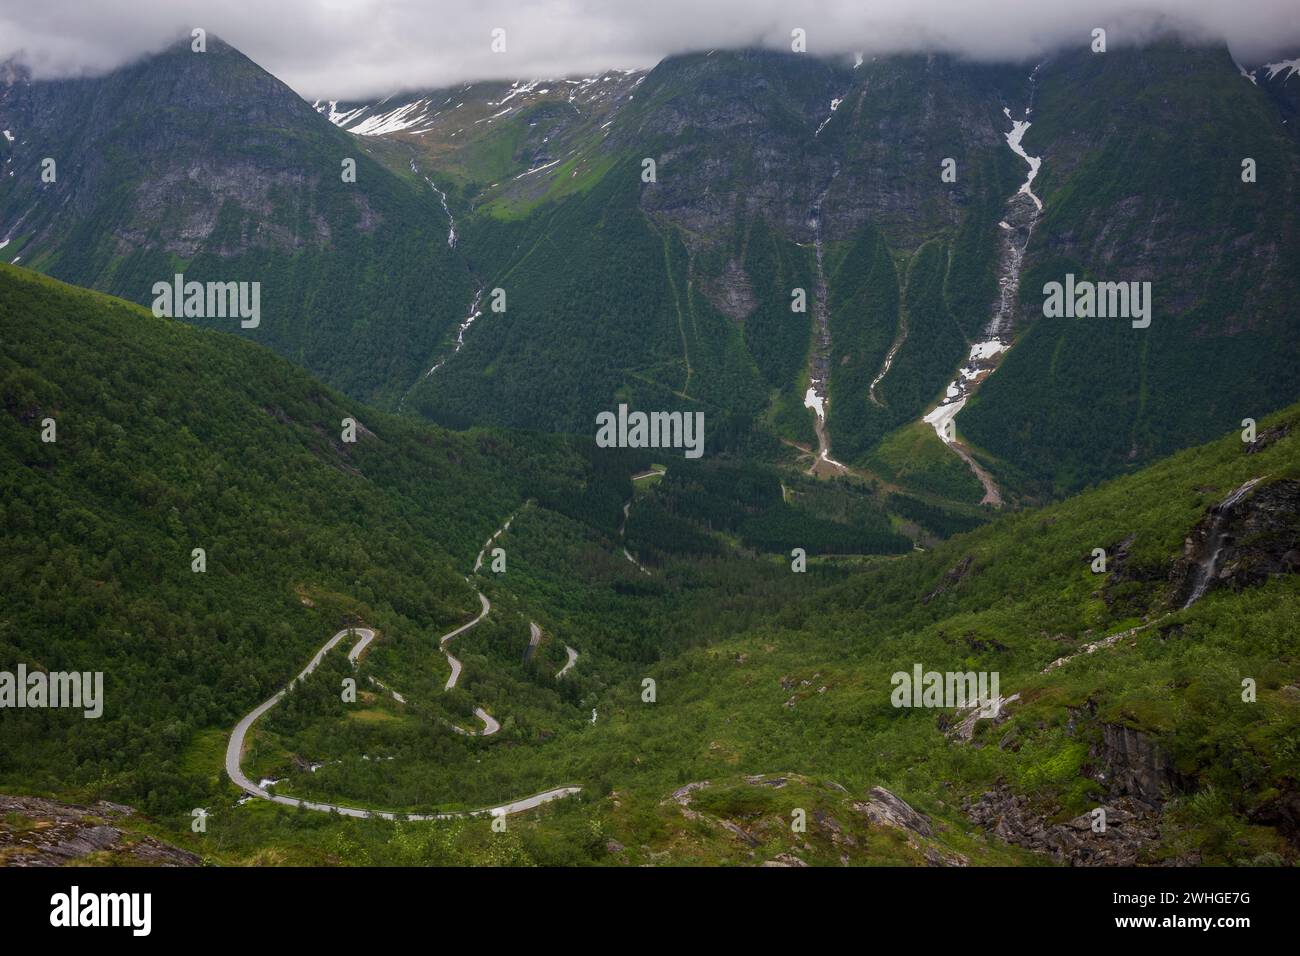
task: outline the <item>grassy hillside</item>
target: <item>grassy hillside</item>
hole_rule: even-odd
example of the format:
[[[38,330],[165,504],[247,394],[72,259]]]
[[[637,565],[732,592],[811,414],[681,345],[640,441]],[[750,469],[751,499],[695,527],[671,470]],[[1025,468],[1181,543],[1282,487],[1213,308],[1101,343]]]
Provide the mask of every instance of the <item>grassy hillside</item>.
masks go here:
[[[358,408],[255,345],[160,319],[134,307],[5,266],[0,272],[0,395],[5,479],[0,665],[105,671],[106,713],[97,721],[53,709],[0,712],[0,788],[85,800],[106,797],[137,803],[155,819],[144,831],[217,862],[420,863],[1052,863],[1051,845],[1034,846],[1034,832],[1049,832],[1071,862],[1273,862],[1295,859],[1300,747],[1300,407],[1265,420],[1253,447],[1234,433],[1047,508],[1008,515],[921,553],[833,558],[843,535],[889,536],[879,499],[850,483],[789,482],[739,461],[673,465],[654,483],[628,481],[650,462],[552,439],[485,431],[453,434]],[[382,633],[362,665],[360,705],[343,706],[335,689],[351,668],[336,654],[255,729],[247,769],[283,778],[282,792],[400,810],[471,806],[573,782],[583,794],[512,821],[499,840],[484,821],[425,823],[344,820],[237,798],[220,768],[233,721],[286,682],[334,629],[359,619]],[[997,718],[972,723],[954,707],[896,709],[891,674],[923,669],[997,672],[1006,704]],[[458,646],[464,682],[449,694],[435,640],[475,606],[465,579],[481,541],[511,513],[507,573],[477,575],[494,613]],[[1185,540],[1203,541],[1207,510],[1256,477],[1238,510],[1218,583],[1186,611]],[[621,503],[631,498],[630,516],[656,508],[680,522],[681,536],[639,542],[633,520],[620,536]],[[480,740],[449,732],[476,705],[501,719],[501,734]],[[1109,837],[1070,824],[1102,805],[1112,816]],[[210,807],[209,834],[188,831],[190,807]],[[529,620],[545,632],[536,656],[524,663]],[[565,644],[581,653],[572,675],[556,679]],[[354,445],[336,438],[347,415],[364,425]],[[369,688],[370,675],[404,694],[406,705]],[[899,817],[882,786],[923,815]],[[808,549],[808,571],[792,573],[791,548]],[[207,548],[207,572],[191,571],[192,548]],[[56,420],[57,442],[40,441],[43,419]],[[1107,572],[1092,573],[1093,548],[1106,550]],[[937,520],[917,498],[908,507],[918,521]],[[645,571],[621,553],[644,545]],[[795,810],[807,812],[806,834],[789,827]]]
[[[792,857],[813,863],[969,863],[1053,862],[1025,844],[1034,830],[1073,832],[1068,823],[1105,806],[1113,822],[1108,836],[1084,832],[1069,859],[1079,862],[1267,863],[1295,859],[1298,838],[1291,813],[1300,772],[1300,579],[1293,573],[1251,579],[1249,559],[1235,561],[1233,578],[1181,611],[1175,572],[1185,537],[1213,505],[1250,478],[1265,476],[1260,501],[1300,480],[1300,409],[1291,408],[1266,424],[1291,431],[1250,455],[1235,434],[1050,508],[1009,516],[922,554],[847,570],[816,561],[802,577],[785,562],[670,562],[635,590],[592,601],[612,566],[578,558],[582,540],[542,508],[523,513],[511,533],[520,567],[561,562],[572,568],[559,590],[530,585],[521,607],[545,617],[562,641],[582,645],[557,608],[584,608],[586,621],[618,618],[615,607],[652,607],[667,582],[690,573],[702,600],[643,622],[662,658],[598,664],[580,686],[581,701],[538,706],[550,672],[530,675],[517,659],[526,634],[521,621],[497,636],[485,632],[466,645],[471,665],[499,689],[474,691],[523,716],[510,748],[487,743],[464,777],[434,782],[446,767],[411,752],[400,736],[356,736],[339,753],[386,739],[400,759],[391,765],[345,764],[347,778],[298,772],[293,786],[318,796],[397,792],[422,775],[427,800],[466,790],[500,794],[557,775],[584,785],[584,797],[513,824],[528,860],[571,863],[755,862]],[[952,709],[897,709],[890,705],[893,672],[924,669],[997,671],[1006,705],[998,719],[975,722],[967,740],[954,731],[965,715]],[[885,786],[927,817],[929,833],[865,823],[870,787]],[[1300,516],[1293,503],[1271,513],[1278,527],[1252,537],[1248,547],[1279,554],[1300,546]],[[363,860],[392,859],[382,846],[394,825],[341,823]],[[980,806],[1005,807],[1017,807],[1010,844],[989,833]],[[795,809],[820,814],[804,838],[788,827]],[[1105,548],[1112,564],[1104,575],[1090,569],[1093,547]],[[1125,636],[1089,654],[1086,646],[1116,633]],[[645,677],[657,682],[653,704],[642,698]],[[1255,681],[1256,698],[1242,700],[1244,678]],[[443,832],[399,823],[399,833]]]

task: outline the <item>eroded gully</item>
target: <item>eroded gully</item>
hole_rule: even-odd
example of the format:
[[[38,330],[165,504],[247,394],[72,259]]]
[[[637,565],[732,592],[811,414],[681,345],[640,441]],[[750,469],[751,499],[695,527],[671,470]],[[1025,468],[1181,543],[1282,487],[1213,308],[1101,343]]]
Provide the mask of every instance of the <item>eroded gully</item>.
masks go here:
[[[818,453],[808,474],[845,474],[848,468],[831,457],[831,439],[827,423],[830,402],[828,391],[831,354],[831,334],[829,326],[828,283],[825,273],[822,234],[822,210],[824,202],[840,170],[838,162],[833,162],[831,177],[810,210],[809,223],[813,230],[817,279],[813,307],[813,331],[814,339],[809,358],[809,386],[805,395],[804,406],[812,411],[814,418],[814,427],[818,442]]]
[[[946,389],[943,399],[923,416],[923,420],[934,428],[940,440],[962,458],[982,485],[984,493],[981,503],[1001,507],[1004,499],[993,478],[956,437],[955,418],[979,387],[997,369],[1003,354],[1014,344],[1015,310],[1025,254],[1032,232],[1042,213],[1042,202],[1032,189],[1032,184],[1039,171],[1041,158],[1028,155],[1021,144],[1030,126],[1039,67],[1029,75],[1029,96],[1023,119],[1015,119],[1009,107],[1002,111],[1013,127],[1005,135],[1008,147],[1028,165],[1027,178],[1008,200],[1005,216],[998,224],[1001,234],[999,265],[999,294],[980,340],[972,345],[966,362]]]

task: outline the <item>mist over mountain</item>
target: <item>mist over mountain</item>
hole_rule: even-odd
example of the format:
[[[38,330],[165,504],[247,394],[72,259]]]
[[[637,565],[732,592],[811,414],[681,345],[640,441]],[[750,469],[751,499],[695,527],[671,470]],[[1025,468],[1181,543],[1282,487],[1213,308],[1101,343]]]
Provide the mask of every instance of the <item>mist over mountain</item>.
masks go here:
[[[986,487],[972,498],[1044,499],[1129,469],[1229,428],[1243,413],[1280,407],[1297,388],[1297,158],[1293,97],[1300,73],[1285,61],[1246,70],[1225,48],[1165,39],[1097,54],[1085,40],[1031,68],[930,54],[841,59],[756,49],[670,56],[648,71],[625,70],[552,80],[470,83],[372,100],[307,102],[216,35],[201,55],[186,42],[95,79],[41,80],[14,66],[0,89],[1,160],[10,173],[58,156],[60,178],[0,176],[0,237],[9,259],[149,305],[156,282],[184,272],[200,282],[227,274],[265,288],[264,321],[254,330],[202,318],[261,341],[360,398],[453,424],[488,423],[582,433],[614,397],[717,416],[716,439],[807,450],[896,479],[905,448],[931,447],[942,466],[908,466],[915,488],[956,488],[945,474],[960,465],[925,431],[964,356],[985,350],[966,376],[989,384],[946,394],[966,443],[955,444]],[[1043,318],[1042,288],[1067,275],[1152,284],[1159,309],[1151,331]],[[1242,183],[1239,152],[1260,170],[1260,183]],[[791,311],[793,289],[804,289],[813,308]],[[361,163],[355,184],[338,174],[347,162]],[[654,183],[643,181],[646,157],[658,163]]]
[[[1074,0],[1064,3],[1016,0],[971,3],[960,0],[879,0],[864,4],[831,4],[807,0],[716,0],[706,4],[677,0],[648,4],[550,0],[520,4],[505,0],[440,0],[436,3],[395,4],[374,0],[322,6],[310,0],[289,0],[271,5],[241,0],[140,0],[124,7],[74,0],[32,16],[18,9],[0,10],[0,60],[17,53],[41,79],[104,72],[161,49],[197,26],[220,35],[308,98],[360,98],[476,80],[555,77],[648,67],[673,54],[742,47],[790,50],[792,29],[805,30],[808,51],[817,55],[943,53],[985,61],[1035,59],[1081,42],[1097,27],[1107,28],[1114,46],[1137,46],[1171,30],[1196,43],[1225,42],[1243,62],[1256,63],[1300,46],[1300,27],[1290,0],[1247,0],[1226,5],[1218,0],[1150,0],[1136,7],[1125,0]],[[493,29],[506,30],[505,52],[492,52]]]

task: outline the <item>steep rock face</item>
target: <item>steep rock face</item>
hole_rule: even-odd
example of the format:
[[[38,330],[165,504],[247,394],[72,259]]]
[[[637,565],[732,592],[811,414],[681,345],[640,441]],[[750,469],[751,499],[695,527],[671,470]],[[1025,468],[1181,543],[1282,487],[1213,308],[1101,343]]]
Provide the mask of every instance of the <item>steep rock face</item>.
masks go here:
[[[1122,725],[1103,723],[1101,727],[1101,740],[1091,749],[1090,754],[1099,765],[1096,777],[1115,796],[1132,796],[1150,805],[1160,805],[1171,791],[1182,788],[1184,783],[1174,770],[1160,746],[1150,735]]]
[[[717,781],[696,781],[676,789],[662,803],[675,805],[682,818],[695,827],[696,843],[701,832],[722,837],[720,850],[734,861],[769,867],[820,865],[847,865],[888,862],[934,866],[967,866],[970,860],[946,846],[942,833],[948,826],[933,821],[886,788],[875,786],[859,801],[837,782],[813,780],[800,774],[756,774],[728,784]],[[803,828],[790,825],[794,815],[803,817]]]
[[[1165,44],[1098,55],[1073,50],[1034,64],[977,67],[939,57],[888,57],[859,64],[770,51],[722,51],[669,58],[631,90],[604,130],[555,167],[485,192],[480,210],[493,210],[521,189],[550,197],[522,223],[467,222],[467,233],[485,226],[493,239],[474,246],[483,269],[529,287],[530,328],[488,316],[468,349],[415,402],[432,414],[484,412],[515,424],[538,400],[493,404],[488,397],[531,356],[551,354],[545,340],[586,335],[588,344],[540,364],[537,395],[592,390],[546,407],[544,425],[578,429],[616,394],[672,407],[678,399],[757,417],[787,440],[812,443],[813,412],[805,404],[810,377],[830,379],[818,392],[836,459],[860,465],[885,436],[919,417],[951,380],[999,302],[999,235],[1017,230],[1028,204],[1007,205],[1025,178],[1025,164],[1005,139],[1013,121],[1033,121],[1020,147],[1043,162],[1033,188],[1045,204],[1025,250],[1001,366],[962,412],[959,427],[1009,494],[1060,495],[1220,433],[1245,414],[1278,407],[1300,390],[1300,354],[1291,304],[1300,290],[1296,207],[1300,154],[1269,93],[1242,76],[1226,50]],[[1125,320],[1044,319],[1042,286],[1069,273],[1088,280],[1152,282],[1152,325],[1136,330]],[[586,351],[617,354],[620,370],[587,368]],[[1257,183],[1241,182],[1243,142],[1260,169]],[[563,276],[568,261],[602,262],[583,276]],[[616,263],[601,243],[617,236],[629,254]],[[655,182],[640,181],[644,159],[656,160]],[[809,298],[805,313],[790,309],[796,287]],[[941,180],[941,162],[956,162],[956,183]],[[611,348],[632,323],[639,338]],[[610,289],[637,289],[636,299],[607,295]],[[574,318],[570,302],[583,302],[587,318]],[[815,323],[825,298],[828,322]]]
[[[877,824],[911,831],[921,836],[931,836],[933,832],[929,821],[904,801],[885,788],[877,786],[872,788],[866,801],[854,807]]]
[[[355,394],[460,424],[477,421],[582,432],[615,399],[754,420],[789,441],[811,442],[815,422],[806,398],[810,376],[829,379],[817,393],[837,458],[861,465],[885,436],[916,419],[944,390],[999,303],[999,235],[1020,229],[1026,204],[1008,207],[1026,171],[1006,140],[1011,122],[1033,120],[1022,147],[1044,162],[1033,189],[1043,198],[1012,312],[1015,345],[962,413],[960,426],[996,478],[1044,495],[1069,491],[1194,442],[1281,403],[1300,391],[1300,346],[1291,305],[1300,291],[1297,221],[1300,152],[1277,97],[1300,81],[1291,69],[1242,74],[1225,50],[1166,44],[1097,56],[1078,50],[1035,64],[978,66],[939,56],[892,56],[859,63],[768,51],[722,51],[669,58],[647,74],[621,72],[572,80],[474,84],[364,104],[310,104],[213,37],[202,56],[183,45],[99,79],[34,84],[10,67],[0,77],[0,182],[0,241],[8,259],[138,300],[179,266],[192,278],[263,281],[262,328],[246,332]],[[1136,331],[1123,321],[1042,319],[1041,286],[1068,272],[1102,281],[1153,281],[1152,327]],[[454,358],[429,379],[480,285],[508,285],[511,312],[481,317]],[[1260,169],[1257,183],[1240,181],[1242,142]],[[341,158],[357,158],[358,182],[339,182]],[[58,160],[59,180],[40,182],[40,159]],[[804,312],[791,310],[794,288],[811,298]],[[657,162],[655,182],[640,179],[645,158]],[[450,215],[466,249],[450,248]],[[951,158],[957,180],[940,177]]]
[[[849,63],[768,51],[738,51],[670,58],[650,73],[607,145],[661,158],[658,188],[642,191],[642,208],[679,226],[699,244],[727,243],[737,222],[759,216],[786,237],[804,244],[814,239],[808,212],[828,184],[835,180],[822,205],[826,241],[851,240],[868,222],[882,231],[891,245],[910,251],[938,230],[959,228],[984,186],[1011,176],[1001,153],[1003,87],[1017,87],[1010,70],[962,65],[940,56],[874,59],[854,69]],[[941,182],[940,163],[947,156],[958,161],[957,183]]]
[[[1035,188],[1045,202],[1030,245],[1017,308],[1021,337],[1000,368],[963,413],[962,424],[975,443],[1018,468],[1045,493],[1071,490],[1226,431],[1239,423],[1246,409],[1280,407],[1300,390],[1294,299],[1300,290],[1300,151],[1266,91],[1242,77],[1226,49],[1163,44],[1096,55],[1084,49],[1061,54],[1044,62],[1027,151],[1044,159]],[[1044,286],[1069,274],[1090,282],[1151,282],[1150,327],[1134,328],[1128,318],[1050,318],[1043,316]],[[1255,160],[1257,181],[1242,182],[1244,158]]]
[[[1136,539],[1136,535],[1128,535],[1124,539],[1105,547],[1108,574],[1099,593],[1114,616],[1144,617],[1158,598],[1159,591],[1158,584],[1168,575],[1168,567],[1166,562],[1141,562],[1134,560],[1131,551]],[[1090,564],[1094,559],[1091,553],[1084,558]]]
[[[1210,508],[1186,538],[1183,554],[1174,564],[1169,576],[1176,605],[1190,604],[1212,588],[1225,586],[1237,589],[1261,585],[1270,578],[1300,571],[1300,480],[1285,479],[1267,483],[1257,478],[1250,486],[1237,489],[1221,502]]]
[[[736,259],[732,259],[727,262],[721,275],[705,282],[703,291],[717,310],[738,324],[742,324],[757,306],[750,279]]]
[[[214,36],[208,38],[207,52],[194,52],[187,41],[101,77],[35,82],[11,63],[0,78],[0,127],[11,132],[0,147],[0,237],[6,260],[148,305],[154,284],[182,271],[188,280],[260,283],[260,323],[246,330],[227,318],[192,317],[190,321],[253,338],[295,359],[334,385],[379,402],[409,386],[469,298],[466,267],[447,243],[447,215],[425,184],[400,179],[369,158],[361,143],[334,127],[285,85]],[[356,163],[356,182],[343,181],[345,159]],[[53,159],[53,181],[42,174]]]
[[[188,260],[213,239],[220,215],[267,219],[252,229],[225,230],[217,240],[217,252],[228,257],[256,248],[291,251],[329,241],[329,226],[318,208],[298,208],[299,222],[283,225],[266,216],[276,192],[303,192],[305,184],[319,182],[329,170],[304,167],[294,125],[309,119],[309,109],[293,92],[217,39],[203,55],[178,47],[98,79],[30,83],[23,72],[15,69],[0,88],[0,123],[15,130],[14,164],[27,175],[11,177],[2,197],[6,223],[29,247],[24,259],[28,266],[65,259],[49,248],[73,220],[96,217],[107,194],[123,204],[112,221],[102,222],[112,232],[109,254],[126,255],[148,240],[160,251]],[[44,156],[57,162],[57,178],[52,184],[35,175]],[[213,115],[238,121],[239,136],[224,121],[213,122]],[[359,207],[367,210],[365,195],[359,195]]]
[[[831,178],[831,157],[811,143],[819,103],[825,111],[845,78],[827,61],[756,51],[688,56],[668,60],[652,71],[642,89],[640,102],[626,116],[607,146],[658,159],[659,173],[654,188],[642,190],[641,208],[681,228],[694,245],[717,245],[731,232],[738,216],[759,212],[782,233],[811,242],[808,212],[821,185]]]
[[[1159,842],[1164,809],[1170,798],[1189,792],[1195,784],[1178,773],[1157,736],[1119,723],[1097,721],[1097,704],[1090,700],[1084,706],[1070,709],[1068,732],[1073,738],[1085,731],[1092,740],[1082,772],[1104,788],[1104,794],[1094,809],[1065,821],[1054,804],[1015,793],[1007,786],[999,786],[965,802],[963,807],[973,822],[1009,843],[1052,856],[1060,862],[1078,866],[1111,865],[1129,866],[1152,862],[1147,852]],[[1166,862],[1186,865],[1199,862],[1193,857]]]
[[[1049,210],[1034,249],[1040,261],[1071,261],[1108,280],[1154,280],[1160,285],[1160,318],[1187,317],[1187,333],[1201,336],[1231,334],[1284,318],[1272,293],[1286,264],[1296,260],[1287,240],[1295,235],[1290,212],[1277,204],[1295,191],[1300,159],[1286,142],[1286,132],[1271,113],[1267,99],[1237,74],[1226,49],[1189,48],[1166,44],[1146,49],[1114,52],[1099,57],[1086,52],[1068,53],[1045,69],[1038,122],[1030,135],[1034,142],[1047,142],[1051,160],[1044,165],[1042,185]],[[1212,142],[1224,147],[1238,134],[1250,144],[1249,155],[1267,169],[1263,181],[1243,184],[1240,158],[1228,164],[1209,149]],[[1105,95],[1106,116],[1075,110],[1079,87]],[[1175,190],[1158,190],[1153,177],[1161,164],[1177,165],[1185,185]],[[1110,183],[1116,151],[1145,150],[1127,176]],[[1225,236],[1205,236],[1205,216],[1215,210],[1231,218],[1231,232]],[[1217,284],[1225,284],[1235,292],[1224,315],[1205,307]],[[1201,89],[1206,96],[1168,95],[1180,86]],[[1070,185],[1088,190],[1088,195],[1065,196]],[[1201,247],[1211,258],[1188,254]],[[1250,282],[1267,276],[1272,282]]]
[[[127,247],[156,232],[161,250],[188,258],[212,235],[222,202],[232,202],[245,213],[265,213],[273,191],[299,188],[309,178],[319,180],[327,170],[307,170],[294,160],[294,126],[310,117],[309,108],[289,89],[216,38],[203,55],[179,46],[101,78],[32,83],[16,69],[0,89],[0,123],[15,130],[16,164],[35,167],[45,155],[57,160],[57,182],[44,184],[36,176],[15,176],[8,199],[58,195],[63,214],[92,215],[105,194],[117,193],[129,203],[119,239]],[[233,254],[242,247],[301,247],[322,231],[320,216],[310,211],[299,231],[227,238]],[[237,118],[241,126],[238,142],[232,142],[231,129],[213,117]],[[47,208],[39,212],[47,220],[55,210]],[[135,178],[145,172],[151,174],[145,182]],[[199,204],[210,195],[218,201]]]
[[[805,404],[810,374],[845,461],[852,461],[885,432],[919,413],[968,349],[962,328],[978,329],[996,293],[997,224],[1006,197],[1015,191],[1015,156],[1005,147],[1004,86],[1018,99],[1026,70],[962,65],[941,57],[888,58],[861,64],[767,51],[741,50],[671,57],[635,83],[597,137],[552,157],[559,164],[483,191],[465,228],[467,248],[486,277],[507,277],[532,319],[525,325],[488,314],[459,356],[411,395],[411,405],[435,416],[481,414],[506,423],[581,429],[618,394],[634,401],[767,418],[779,435],[801,442],[812,439],[813,414]],[[865,396],[899,330],[901,308],[915,308],[915,335],[903,344],[873,406]],[[510,402],[488,400],[502,382],[529,395]],[[907,257],[928,241],[920,267],[909,271]],[[956,162],[956,182],[942,180],[944,158]],[[573,340],[582,347],[557,351],[551,343]],[[655,161],[653,181],[643,181],[646,159]],[[533,381],[512,381],[526,362]],[[792,307],[794,289],[804,290],[802,308]],[[520,207],[533,210],[522,222],[513,218]],[[549,201],[529,208],[535,193]],[[538,400],[560,392],[564,401]]]

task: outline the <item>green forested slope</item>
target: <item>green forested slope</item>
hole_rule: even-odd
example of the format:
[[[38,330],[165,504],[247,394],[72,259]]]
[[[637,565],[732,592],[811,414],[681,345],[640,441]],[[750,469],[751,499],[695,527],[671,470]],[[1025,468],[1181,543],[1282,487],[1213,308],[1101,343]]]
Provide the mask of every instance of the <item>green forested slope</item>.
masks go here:
[[[1038,490],[1059,494],[1134,468],[1295,400],[1300,393],[1296,300],[1300,290],[1300,152],[1265,91],[1241,76],[1226,49],[1164,44],[1093,55],[1085,51],[1062,54],[1043,65],[1026,151],[1044,159],[1034,188],[1044,201],[1043,219],[1034,231],[1020,291],[1024,336],[960,417],[959,428],[977,444],[1023,471]],[[1154,301],[1150,328],[1136,329],[1124,320],[1043,318],[1043,286],[1068,274],[1091,281],[1150,281]],[[1256,160],[1257,182],[1241,180],[1245,158]]]
[[[861,465],[939,396],[990,318],[998,288],[1000,221],[1027,170],[1005,141],[1013,117],[1033,120],[1023,147],[1043,162],[1034,188],[1046,204],[1027,251],[1017,307],[1018,342],[959,418],[959,431],[983,454],[1007,495],[1051,498],[1130,470],[1286,404],[1300,394],[1294,315],[1300,154],[1267,91],[1242,77],[1223,48],[1160,42],[1096,55],[1082,49],[1047,57],[1030,83],[1032,65],[977,67],[940,58],[884,57],[859,67],[773,52],[737,51],[669,58],[649,73],[600,139],[578,146],[573,158],[545,172],[563,193],[504,217],[500,198],[465,211],[466,242],[487,283],[505,286],[523,307],[512,319],[486,314],[464,351],[419,392],[419,406],[430,414],[506,422],[527,415],[546,428],[587,429],[592,412],[621,397],[668,408],[690,397],[708,410],[755,416],[782,438],[809,442],[810,415],[802,406],[810,338],[808,316],[789,312],[791,289],[815,287],[811,209],[820,201],[832,334],[830,431],[837,458]],[[1122,320],[1043,319],[1042,286],[1069,273],[1092,281],[1151,281],[1155,311],[1151,329],[1135,330]],[[866,392],[901,321],[913,329],[872,401]],[[941,181],[938,163],[949,156],[958,164],[955,184]],[[657,182],[640,183],[640,162],[657,157]],[[1258,182],[1241,182],[1242,158],[1256,160]],[[504,180],[495,190],[504,198],[525,186]]]
[[[0,448],[4,478],[0,665],[105,671],[105,716],[87,721],[63,711],[4,711],[0,777],[52,788],[90,787],[153,807],[168,806],[187,788],[181,757],[200,728],[224,728],[286,681],[341,623],[359,619],[382,630],[428,630],[462,619],[478,604],[462,578],[486,535],[537,489],[570,487],[583,465],[554,440],[544,445],[491,433],[455,434],[391,418],[351,402],[257,345],[153,316],[141,308],[0,266]],[[342,419],[359,422],[356,444],[341,442]],[[193,548],[206,550],[206,573],[191,571]],[[56,422],[56,442],[40,440],[44,419]]]
[[[0,120],[15,140],[0,140],[0,217],[5,260],[150,306],[154,284],[182,272],[188,280],[260,283],[260,325],[246,330],[230,318],[193,321],[248,337],[282,354],[332,385],[371,403],[392,406],[431,362],[445,333],[453,332],[473,293],[464,260],[448,244],[448,219],[432,189],[408,171],[396,175],[368,156],[367,141],[336,129],[283,83],[213,36],[204,53],[192,52],[188,40],[101,77],[0,83]],[[55,181],[41,178],[44,157],[57,160]],[[355,161],[355,180],[343,181],[344,160]]]

